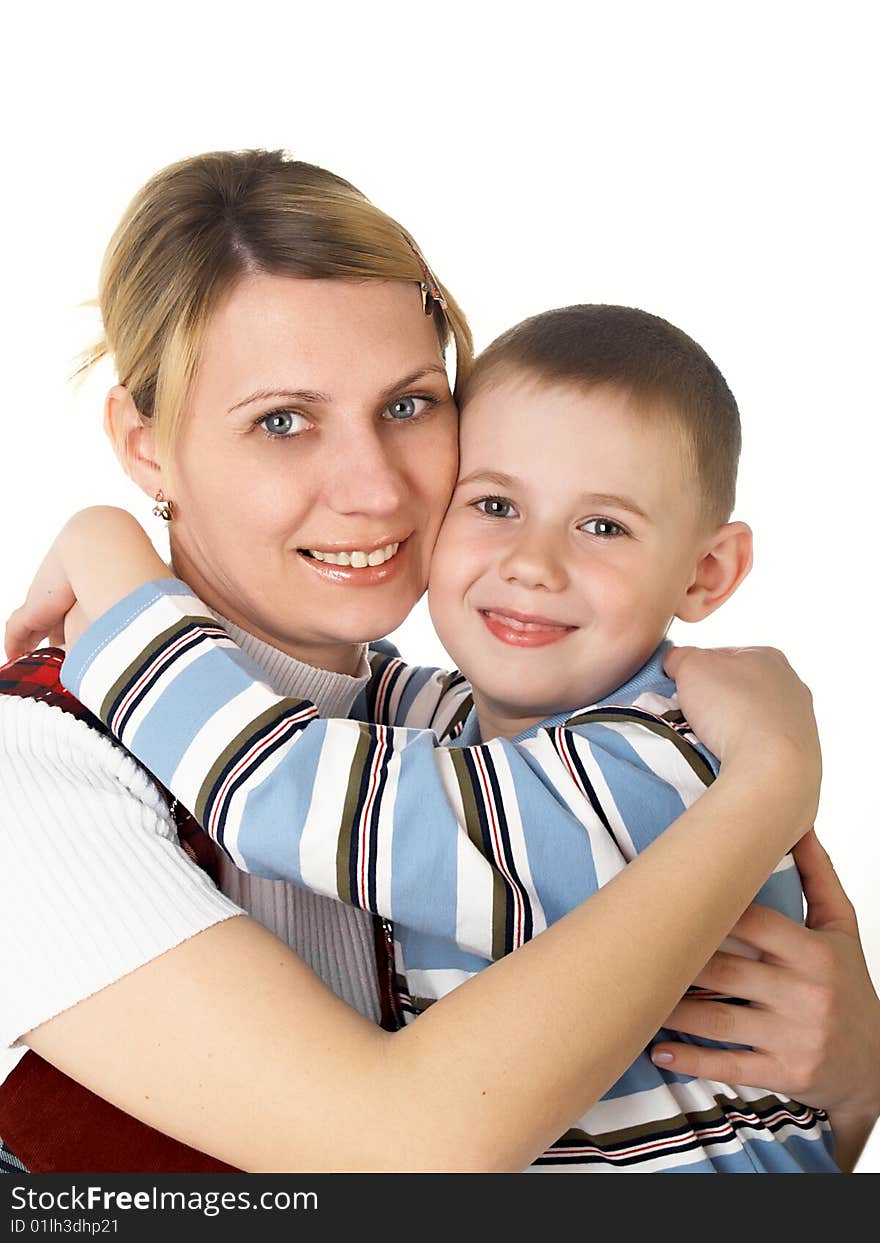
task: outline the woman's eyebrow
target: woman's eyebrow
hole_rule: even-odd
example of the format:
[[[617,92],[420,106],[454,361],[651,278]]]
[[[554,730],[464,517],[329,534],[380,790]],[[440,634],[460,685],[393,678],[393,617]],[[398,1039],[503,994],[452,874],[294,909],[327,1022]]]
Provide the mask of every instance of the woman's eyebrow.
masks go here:
[[[278,388],[256,390],[229,408],[228,413],[232,413],[240,408],[259,401],[278,399],[306,404],[330,403],[332,399],[329,393],[310,390]],[[447,377],[445,366],[440,363],[432,363],[407,374],[384,388],[378,395],[379,403],[387,401],[417,381],[435,373]]]
[[[399,394],[409,386],[426,377],[433,374],[438,374],[448,379],[445,366],[441,363],[431,363],[412,372],[397,380],[382,390],[378,397],[379,402],[384,402]]]
[[[228,409],[228,414],[255,402],[273,399],[280,399],[304,403],[313,403],[327,402],[331,400],[328,394],[307,390],[281,389],[263,389],[253,392]]]

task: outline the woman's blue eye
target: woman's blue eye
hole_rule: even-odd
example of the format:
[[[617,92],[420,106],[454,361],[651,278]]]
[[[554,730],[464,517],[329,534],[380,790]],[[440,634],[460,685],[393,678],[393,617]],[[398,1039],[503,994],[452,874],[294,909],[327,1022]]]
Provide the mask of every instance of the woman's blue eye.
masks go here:
[[[487,516],[498,518],[508,518],[516,513],[515,507],[509,499],[501,497],[484,497],[473,503],[476,509]]]
[[[270,438],[285,438],[299,433],[308,425],[303,416],[293,411],[279,410],[270,413],[261,417],[258,422]]]
[[[394,401],[387,406],[385,412],[390,419],[396,421],[408,421],[423,413],[435,403],[430,399],[414,396],[404,396]]]
[[[582,525],[581,529],[591,534],[606,538],[614,538],[626,534],[625,530],[618,524],[608,519],[602,518],[598,518],[588,521]]]

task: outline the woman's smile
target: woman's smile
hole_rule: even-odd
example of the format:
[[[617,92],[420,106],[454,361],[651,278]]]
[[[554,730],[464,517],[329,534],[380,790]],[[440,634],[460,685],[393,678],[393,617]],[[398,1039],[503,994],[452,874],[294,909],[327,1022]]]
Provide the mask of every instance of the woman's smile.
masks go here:
[[[401,541],[394,541],[369,549],[342,549],[338,551],[305,549],[298,550],[299,555],[307,565],[325,581],[342,585],[363,587],[376,586],[392,581],[400,574],[404,573],[408,565],[410,545],[408,538]]]
[[[299,549],[301,554],[321,562],[357,568],[364,568],[368,566],[378,566],[392,559],[396,554],[402,541],[377,544],[369,551],[357,549],[328,550],[308,549]]]

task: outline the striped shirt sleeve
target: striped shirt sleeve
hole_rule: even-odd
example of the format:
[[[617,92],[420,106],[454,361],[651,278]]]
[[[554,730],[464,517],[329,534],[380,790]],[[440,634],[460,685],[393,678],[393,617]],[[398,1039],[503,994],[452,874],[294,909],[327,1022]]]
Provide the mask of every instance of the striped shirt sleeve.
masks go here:
[[[387,645],[390,650],[370,650],[371,676],[366,686],[356,699],[349,714],[351,718],[378,724],[432,730],[440,741],[448,741],[459,735],[473,703],[469,682],[460,671],[411,665],[401,659],[398,652]]]
[[[441,747],[435,732],[347,720],[321,720],[310,702],[275,695],[184,584],[169,582],[143,587],[99,620],[74,647],[63,666],[63,681],[193,813],[239,868],[289,881],[392,919],[411,930],[453,942],[468,953],[490,961],[516,948],[585,898],[688,806],[712,777],[669,737],[675,732],[662,721],[645,730],[640,723],[584,720],[542,731],[522,743],[499,739],[473,747]]]

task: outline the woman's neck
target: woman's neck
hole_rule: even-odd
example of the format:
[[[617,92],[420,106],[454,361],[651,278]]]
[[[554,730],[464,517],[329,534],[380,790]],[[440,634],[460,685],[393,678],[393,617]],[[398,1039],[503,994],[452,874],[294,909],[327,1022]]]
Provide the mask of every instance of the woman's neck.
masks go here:
[[[362,644],[355,645],[322,643],[307,643],[286,635],[264,629],[251,618],[244,616],[229,608],[228,604],[204,600],[206,604],[215,612],[264,643],[304,664],[333,673],[357,676],[362,672],[365,648]]]
[[[304,664],[330,672],[357,677],[363,672],[365,645],[333,642],[309,641],[284,631],[264,626],[256,619],[236,607],[234,601],[223,598],[190,566],[181,566],[172,559],[170,563],[170,573],[186,582],[194,592],[212,611],[262,642]]]

